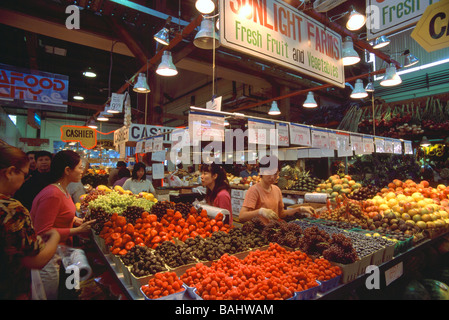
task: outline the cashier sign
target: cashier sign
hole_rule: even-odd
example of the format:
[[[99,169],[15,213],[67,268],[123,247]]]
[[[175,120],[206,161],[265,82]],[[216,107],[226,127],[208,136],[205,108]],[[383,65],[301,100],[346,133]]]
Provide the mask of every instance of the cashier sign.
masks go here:
[[[345,86],[344,68],[341,56],[342,39],[340,35],[322,24],[281,0],[220,0],[220,41],[223,46],[288,68],[342,88]]]
[[[60,127],[61,131],[61,140],[65,142],[79,142],[81,146],[87,149],[92,149],[97,145],[97,141],[96,130],[85,126],[64,125]]]

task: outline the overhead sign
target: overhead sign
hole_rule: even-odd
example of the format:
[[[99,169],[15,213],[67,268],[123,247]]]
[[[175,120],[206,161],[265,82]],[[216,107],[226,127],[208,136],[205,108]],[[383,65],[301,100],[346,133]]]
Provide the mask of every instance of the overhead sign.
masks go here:
[[[34,70],[28,70],[3,64],[0,64],[0,100],[3,105],[44,110],[57,111],[67,111],[68,91],[69,81],[67,76],[55,74]]]
[[[410,36],[428,52],[430,52],[449,47],[449,0],[442,0],[433,4],[427,8]]]
[[[432,4],[438,2],[438,0],[406,0],[402,1],[394,0],[366,0],[366,11],[367,19],[366,23],[367,35],[367,40],[372,40],[383,35],[387,35],[413,25],[417,23],[428,7]]]
[[[121,94],[113,93],[111,95],[110,107],[109,110],[114,111],[119,113],[123,112],[123,106],[124,102],[125,94]]]
[[[250,1],[232,0],[220,0],[220,39],[222,46],[244,53],[293,70],[339,87],[344,88],[345,84],[343,63],[341,57],[342,40],[340,35],[332,30],[281,0],[254,0]]]
[[[92,149],[97,145],[97,141],[96,130],[85,126],[64,125],[60,127],[61,133],[61,140],[65,142],[79,142],[81,146],[87,149]]]
[[[163,143],[171,143],[170,132],[175,128],[171,127],[167,127],[150,125],[138,124],[130,124],[129,128],[125,126],[118,129],[114,132],[114,146],[122,142],[137,141],[151,137],[159,134],[163,134]]]

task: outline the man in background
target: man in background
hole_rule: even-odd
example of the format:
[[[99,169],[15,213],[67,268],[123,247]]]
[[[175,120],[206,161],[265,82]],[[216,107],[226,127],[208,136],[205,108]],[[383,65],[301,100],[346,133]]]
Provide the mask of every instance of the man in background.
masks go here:
[[[118,174],[119,170],[122,168],[126,168],[126,163],[123,161],[118,161],[116,167],[117,168],[112,169],[109,174],[108,183],[109,186],[113,186],[115,182],[119,179]]]
[[[50,171],[52,156],[51,152],[45,151],[38,151],[35,156],[36,160],[36,168],[35,172],[31,175],[29,179],[25,181],[21,188],[15,193],[14,198],[20,201],[30,212],[32,203],[36,195],[44,188],[51,183],[50,175]]]

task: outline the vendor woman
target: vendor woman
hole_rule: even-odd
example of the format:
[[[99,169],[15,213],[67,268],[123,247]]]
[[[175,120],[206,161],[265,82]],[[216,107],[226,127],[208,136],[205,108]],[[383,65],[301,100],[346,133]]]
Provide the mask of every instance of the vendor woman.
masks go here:
[[[248,189],[241,209],[239,215],[239,222],[245,222],[251,220],[252,218],[259,217],[264,223],[268,223],[273,220],[283,219],[287,216],[299,213],[310,215],[315,213],[312,207],[306,206],[285,210],[281,191],[279,187],[275,185],[279,176],[279,166],[277,157],[273,156],[267,156],[260,159],[259,168],[260,181]]]
[[[205,199],[207,204],[216,207],[228,210],[229,212],[229,216],[224,214],[225,218],[224,222],[232,226],[232,209],[230,193],[230,186],[226,174],[225,170],[219,165],[214,162],[210,164],[203,164],[201,167],[201,182],[202,186],[206,188],[206,195]]]

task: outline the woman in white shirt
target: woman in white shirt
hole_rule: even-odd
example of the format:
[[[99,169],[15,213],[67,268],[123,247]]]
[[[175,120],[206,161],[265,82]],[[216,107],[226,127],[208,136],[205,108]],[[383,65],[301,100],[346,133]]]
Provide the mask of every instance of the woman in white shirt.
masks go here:
[[[145,163],[139,162],[134,165],[132,172],[131,178],[127,179],[123,185],[123,189],[130,190],[133,194],[137,194],[141,192],[149,192],[155,195],[155,190],[150,180],[146,180],[146,168]]]

